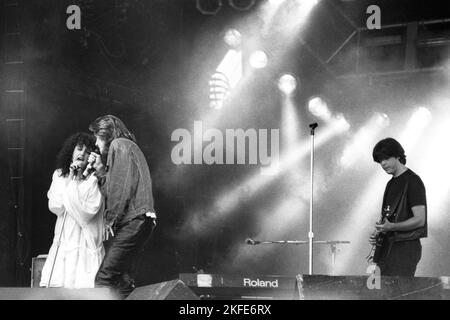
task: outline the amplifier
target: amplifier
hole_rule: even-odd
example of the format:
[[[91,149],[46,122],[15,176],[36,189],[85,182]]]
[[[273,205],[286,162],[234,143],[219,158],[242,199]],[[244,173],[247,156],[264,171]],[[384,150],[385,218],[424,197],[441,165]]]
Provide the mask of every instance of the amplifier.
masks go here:
[[[39,255],[36,257],[32,258],[31,271],[31,287],[34,288],[38,288],[40,283],[42,270],[48,255],[46,254],[41,254],[43,255]]]

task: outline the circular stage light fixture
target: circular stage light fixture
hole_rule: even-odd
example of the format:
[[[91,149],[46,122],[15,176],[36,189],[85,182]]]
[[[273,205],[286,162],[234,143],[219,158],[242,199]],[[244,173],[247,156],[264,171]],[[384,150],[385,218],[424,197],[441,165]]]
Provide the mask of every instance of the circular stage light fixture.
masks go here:
[[[381,127],[385,127],[389,125],[390,121],[390,120],[387,114],[386,113],[382,113],[378,112],[376,114],[376,124]]]
[[[279,90],[283,92],[284,94],[289,95],[293,93],[296,90],[297,86],[297,82],[296,78],[293,75],[289,74],[283,74],[285,75],[281,76],[278,82],[278,86]]]
[[[311,98],[308,103],[308,108],[311,113],[315,116],[316,116],[325,120],[327,120],[331,118],[331,113],[326,102],[320,97],[315,96]]]
[[[236,29],[232,28],[228,30],[227,30],[224,37],[224,40],[230,47],[235,48],[239,47],[241,45],[242,41],[242,36],[240,32]]]
[[[431,117],[431,113],[429,109],[423,106],[421,106],[417,108],[416,115],[419,119],[426,121],[428,121]]]
[[[260,50],[253,52],[250,56],[249,60],[250,66],[256,69],[261,69],[267,66],[268,60],[268,58],[265,52]]]

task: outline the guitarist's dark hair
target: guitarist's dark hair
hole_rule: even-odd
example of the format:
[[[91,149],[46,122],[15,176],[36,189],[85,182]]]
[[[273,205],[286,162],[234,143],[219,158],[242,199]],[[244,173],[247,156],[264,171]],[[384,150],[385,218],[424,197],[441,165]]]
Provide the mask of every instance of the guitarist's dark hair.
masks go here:
[[[406,157],[404,149],[398,141],[392,138],[385,138],[377,143],[374,148],[372,155],[375,162],[379,163],[383,160],[391,158],[391,157],[398,158],[400,162],[405,165],[406,163]]]

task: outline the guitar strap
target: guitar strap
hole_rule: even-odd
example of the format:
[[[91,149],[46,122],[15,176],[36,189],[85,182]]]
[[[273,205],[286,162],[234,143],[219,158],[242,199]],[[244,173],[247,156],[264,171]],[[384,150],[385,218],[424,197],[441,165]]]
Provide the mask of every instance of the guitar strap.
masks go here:
[[[409,180],[407,180],[403,189],[402,193],[396,198],[394,204],[393,202],[392,208],[393,212],[397,212],[401,203],[401,207],[404,208],[406,204],[406,197],[408,189],[409,184]],[[391,251],[392,245],[395,240],[390,238],[392,237],[388,236],[387,237],[387,246],[386,250],[383,255],[384,257],[388,257]],[[386,214],[383,209],[385,204],[385,199],[387,194],[388,188],[386,188],[384,194],[383,198],[382,211],[382,217],[383,219]],[[396,213],[393,221],[397,221],[398,214]]]
[[[395,212],[396,212],[399,207],[400,203],[401,203],[404,201],[406,201],[406,195],[408,190],[409,180],[407,180],[403,189],[402,193],[398,196],[397,197],[391,207],[394,213]],[[384,207],[387,194],[389,188],[387,186],[386,188],[383,197],[383,199],[381,211],[381,217],[384,218],[386,214],[384,211]]]

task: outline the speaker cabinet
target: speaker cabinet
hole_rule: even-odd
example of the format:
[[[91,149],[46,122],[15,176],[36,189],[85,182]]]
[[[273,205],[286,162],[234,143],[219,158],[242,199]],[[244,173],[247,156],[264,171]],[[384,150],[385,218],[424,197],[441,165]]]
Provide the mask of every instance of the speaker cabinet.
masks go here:
[[[34,288],[39,288],[39,284],[40,284],[42,270],[48,255],[46,254],[42,254],[32,258],[31,275],[31,287]]]

